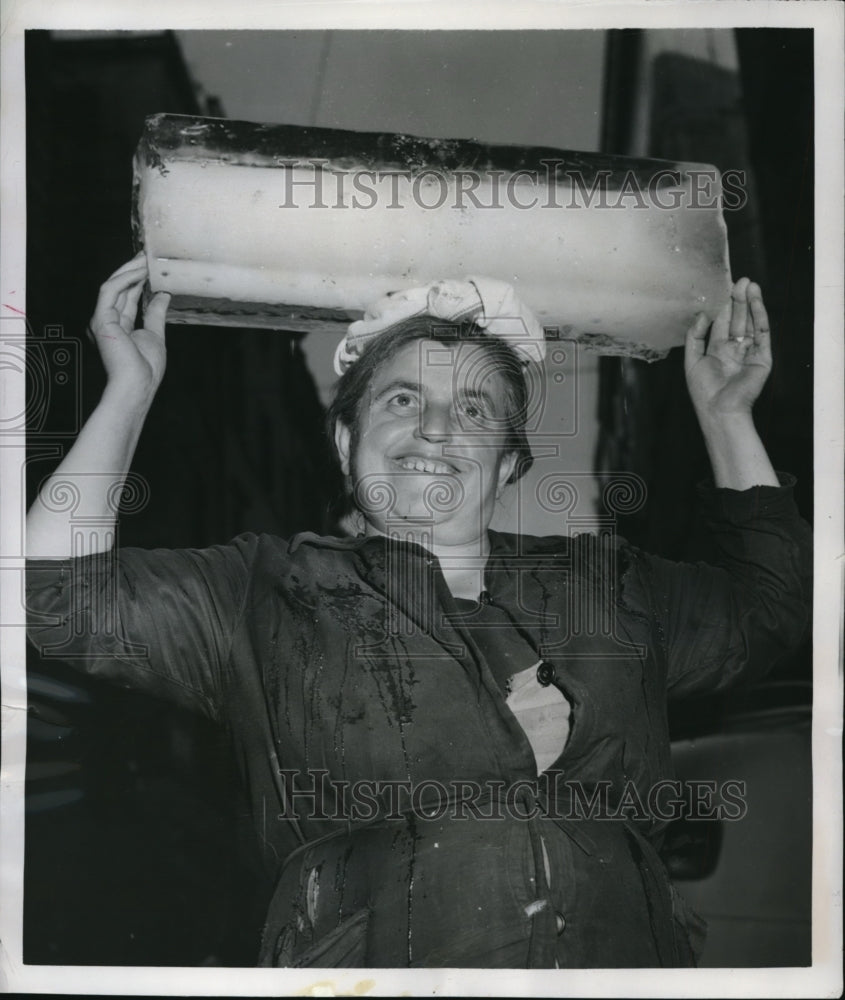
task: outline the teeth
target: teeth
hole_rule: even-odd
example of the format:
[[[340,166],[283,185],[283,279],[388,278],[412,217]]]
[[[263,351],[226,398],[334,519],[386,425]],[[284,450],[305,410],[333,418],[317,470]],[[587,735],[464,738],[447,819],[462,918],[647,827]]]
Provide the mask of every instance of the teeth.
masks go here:
[[[420,458],[404,458],[399,463],[403,469],[438,475],[450,474],[455,471],[445,464],[429,460],[424,460]]]

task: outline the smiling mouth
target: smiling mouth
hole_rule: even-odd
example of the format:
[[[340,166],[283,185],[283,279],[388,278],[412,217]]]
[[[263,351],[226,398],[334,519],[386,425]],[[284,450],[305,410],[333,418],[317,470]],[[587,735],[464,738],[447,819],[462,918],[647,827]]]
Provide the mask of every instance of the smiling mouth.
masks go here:
[[[458,470],[452,465],[430,459],[425,459],[418,456],[403,456],[394,461],[402,469],[408,471],[413,471],[431,475],[454,475],[458,474]]]

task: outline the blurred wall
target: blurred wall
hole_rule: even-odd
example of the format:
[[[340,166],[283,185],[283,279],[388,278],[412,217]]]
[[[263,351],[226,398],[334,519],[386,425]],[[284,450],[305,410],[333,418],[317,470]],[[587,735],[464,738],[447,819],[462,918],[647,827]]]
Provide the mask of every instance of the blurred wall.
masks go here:
[[[385,131],[531,145],[540,144],[587,150],[597,150],[603,67],[604,33],[599,31],[300,31],[180,31],[175,32],[192,75],[208,93],[220,97],[227,117],[336,128]]]

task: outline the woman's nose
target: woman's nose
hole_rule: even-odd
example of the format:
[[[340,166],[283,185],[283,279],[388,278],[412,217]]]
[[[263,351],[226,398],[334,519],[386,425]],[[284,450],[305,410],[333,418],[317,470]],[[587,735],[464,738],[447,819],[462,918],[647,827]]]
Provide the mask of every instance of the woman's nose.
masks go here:
[[[418,435],[426,440],[439,441],[446,440],[453,434],[451,409],[437,406],[428,406],[421,412],[417,429]]]

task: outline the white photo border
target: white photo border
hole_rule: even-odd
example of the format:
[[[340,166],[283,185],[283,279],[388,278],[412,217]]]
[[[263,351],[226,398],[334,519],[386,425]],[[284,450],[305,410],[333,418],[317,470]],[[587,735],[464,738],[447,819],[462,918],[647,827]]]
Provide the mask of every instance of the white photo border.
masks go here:
[[[0,623],[0,660],[2,664],[2,782],[0,792],[0,882],[4,904],[0,913],[0,992],[159,995],[390,995],[513,996],[798,997],[839,996],[842,988],[842,818],[841,771],[843,611],[843,343],[843,103],[845,6],[824,0],[796,4],[769,0],[651,0],[524,2],[457,0],[391,2],[265,3],[252,8],[220,0],[150,0],[129,6],[117,0],[23,0],[3,6],[0,74],[2,227],[0,234],[0,336],[20,336],[24,328],[26,269],[24,31],[38,28],[58,30],[265,29],[548,29],[802,27],[814,28],[816,116],[815,235],[815,586],[813,746],[813,964],[811,968],[659,970],[330,970],[24,966],[22,946],[24,780],[27,695],[19,583],[23,548],[22,441],[10,436],[0,442]],[[21,372],[0,369],[0,404],[5,414],[23,412],[24,388]]]

